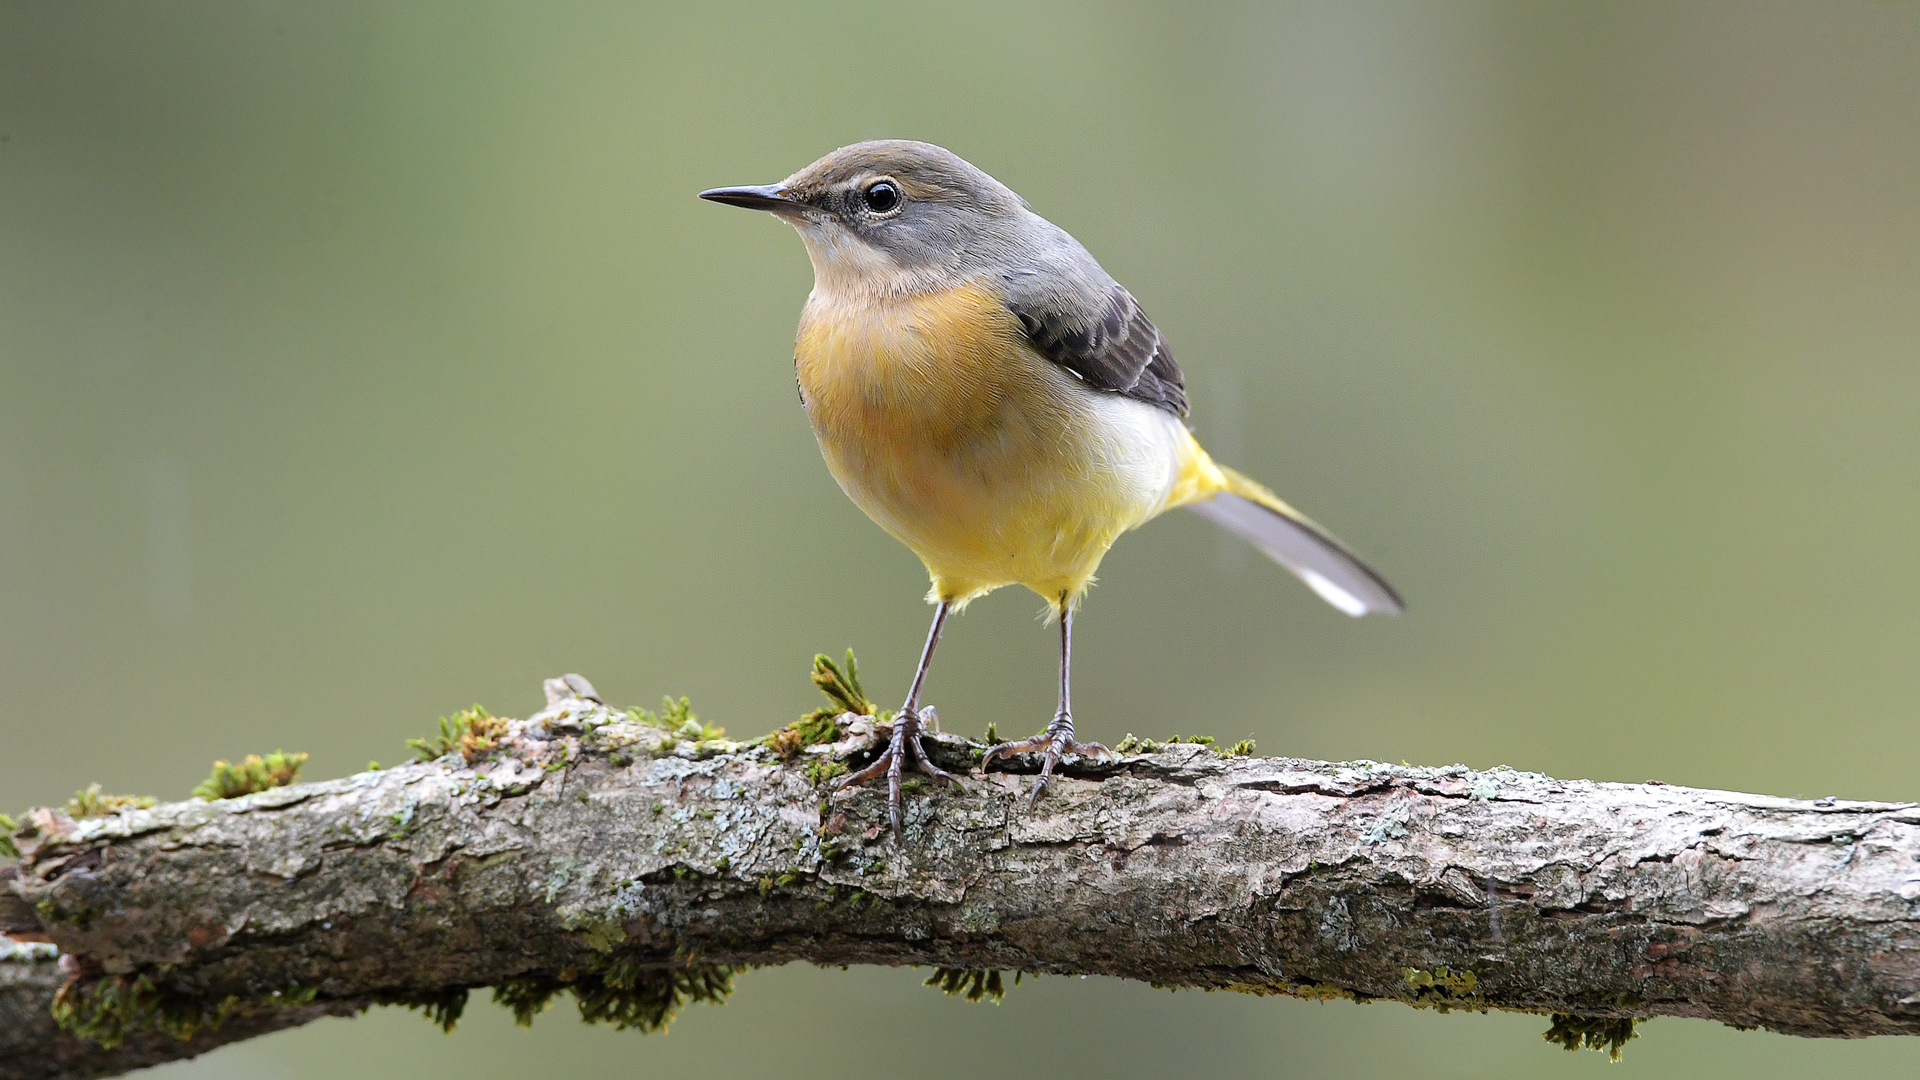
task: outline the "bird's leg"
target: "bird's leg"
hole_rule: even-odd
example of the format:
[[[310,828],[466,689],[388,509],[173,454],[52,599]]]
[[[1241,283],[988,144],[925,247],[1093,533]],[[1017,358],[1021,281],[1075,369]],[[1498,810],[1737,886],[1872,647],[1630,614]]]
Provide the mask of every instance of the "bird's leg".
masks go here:
[[[1074,726],[1070,706],[1070,674],[1071,632],[1073,609],[1067,597],[1063,595],[1060,603],[1061,649],[1060,657],[1059,702],[1056,715],[1043,734],[1024,740],[999,744],[986,751],[982,759],[982,769],[997,756],[1003,757],[1025,752],[1045,752],[1041,773],[1029,801],[1029,810],[1033,807],[1050,784],[1052,771],[1064,755],[1096,753],[1109,756],[1112,752],[1102,744],[1077,742],[1074,738]]]
[[[937,643],[950,608],[949,603],[943,600],[937,606],[930,631],[905,703],[895,718],[888,748],[867,768],[844,777],[836,783],[835,790],[886,776],[888,782],[890,823],[897,840],[903,829],[901,779],[909,758],[916,767],[943,784],[953,782],[956,777],[932,764],[920,742],[923,731],[922,711],[931,712],[930,706],[923,710],[920,704],[920,694]]]

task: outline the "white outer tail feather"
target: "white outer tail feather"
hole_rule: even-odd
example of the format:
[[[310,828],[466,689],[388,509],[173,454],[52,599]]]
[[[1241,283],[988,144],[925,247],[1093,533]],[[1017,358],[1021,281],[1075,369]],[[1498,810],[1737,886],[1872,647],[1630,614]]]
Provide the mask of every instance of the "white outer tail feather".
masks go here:
[[[1241,537],[1300,578],[1323,599],[1343,613],[1356,617],[1368,614],[1401,614],[1405,606],[1389,584],[1339,542],[1309,521],[1287,515],[1239,495],[1224,492],[1207,501],[1188,504],[1188,508]]]

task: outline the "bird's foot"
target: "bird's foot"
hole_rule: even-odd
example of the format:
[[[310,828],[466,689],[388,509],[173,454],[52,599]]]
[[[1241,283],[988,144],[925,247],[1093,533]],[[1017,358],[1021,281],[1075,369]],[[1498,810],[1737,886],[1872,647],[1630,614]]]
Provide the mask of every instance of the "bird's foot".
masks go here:
[[[935,714],[931,705],[915,710],[904,710],[894,719],[892,733],[887,749],[868,767],[835,781],[834,791],[875,780],[884,775],[888,780],[889,818],[897,841],[903,832],[902,800],[902,775],[909,761],[920,770],[942,784],[955,783],[958,778],[934,765],[928,757],[921,742],[924,730],[922,717],[932,720]]]
[[[1025,740],[998,744],[987,750],[981,760],[982,769],[997,757],[1008,757],[1017,753],[1045,753],[1041,774],[1030,796],[1028,808],[1032,809],[1050,785],[1053,769],[1064,756],[1098,754],[1112,757],[1113,752],[1102,744],[1076,741],[1073,737],[1073,722],[1071,717],[1063,714],[1057,717],[1044,733]]]

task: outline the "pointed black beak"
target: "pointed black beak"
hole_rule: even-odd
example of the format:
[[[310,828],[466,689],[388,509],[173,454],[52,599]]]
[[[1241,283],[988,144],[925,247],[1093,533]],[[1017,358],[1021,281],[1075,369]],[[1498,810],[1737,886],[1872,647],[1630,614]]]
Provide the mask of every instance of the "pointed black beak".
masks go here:
[[[702,199],[745,208],[778,212],[792,212],[804,209],[805,203],[782,194],[780,185],[766,185],[716,188],[698,193]]]

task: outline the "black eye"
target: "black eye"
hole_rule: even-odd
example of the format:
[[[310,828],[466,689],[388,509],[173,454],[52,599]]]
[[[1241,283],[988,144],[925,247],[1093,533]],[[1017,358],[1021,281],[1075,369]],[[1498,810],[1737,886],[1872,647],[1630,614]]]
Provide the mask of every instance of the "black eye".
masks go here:
[[[898,207],[901,198],[899,190],[892,182],[883,180],[871,184],[864,190],[862,197],[868,209],[876,213],[886,213]]]

